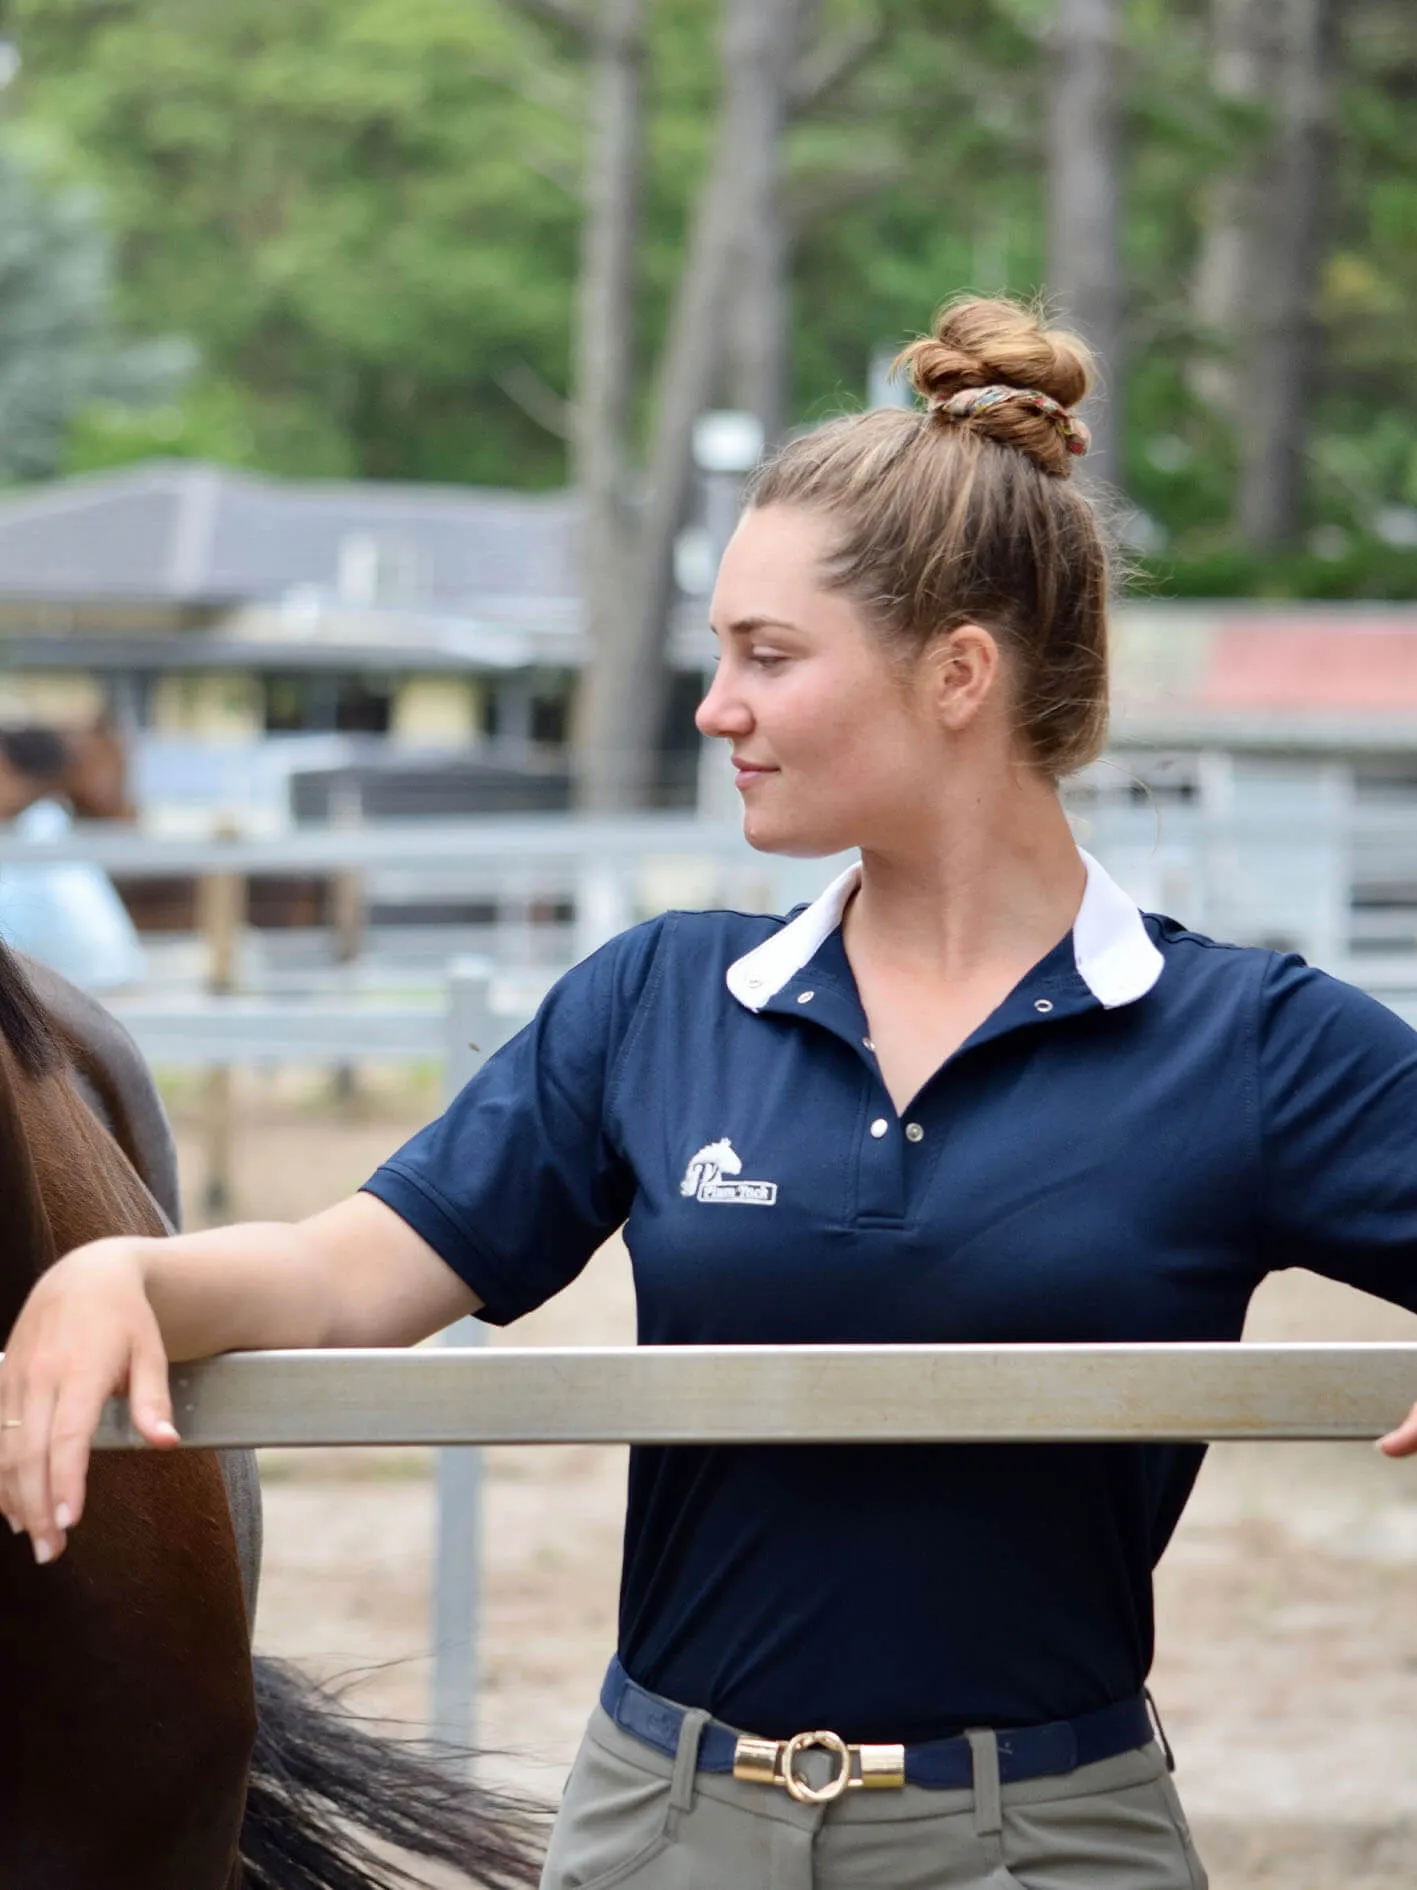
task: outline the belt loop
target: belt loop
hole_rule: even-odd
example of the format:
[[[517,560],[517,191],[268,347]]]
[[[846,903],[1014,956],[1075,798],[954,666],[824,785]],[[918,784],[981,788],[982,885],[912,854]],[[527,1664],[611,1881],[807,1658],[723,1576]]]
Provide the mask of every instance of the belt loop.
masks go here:
[[[1153,1696],[1148,1687],[1144,1691],[1146,1703],[1160,1744],[1164,1754],[1168,1773],[1175,1773],[1175,1759]]]
[[[991,1865],[1002,1862],[1002,1811],[998,1745],[995,1733],[988,1729],[970,1729],[964,1734],[970,1746],[973,1763],[974,1825],[976,1835],[983,1841]]]
[[[699,1750],[702,1734],[711,1716],[702,1709],[685,1710],[680,1729],[670,1788],[666,1830],[669,1835],[674,1836],[680,1815],[693,1810]]]

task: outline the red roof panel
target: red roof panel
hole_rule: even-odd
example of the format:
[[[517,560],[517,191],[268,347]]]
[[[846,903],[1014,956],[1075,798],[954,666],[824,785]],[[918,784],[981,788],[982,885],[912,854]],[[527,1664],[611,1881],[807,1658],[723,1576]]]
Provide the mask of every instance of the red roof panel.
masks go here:
[[[1302,622],[1231,623],[1217,628],[1200,696],[1204,706],[1218,709],[1351,710],[1397,713],[1417,709],[1417,631],[1308,618]]]

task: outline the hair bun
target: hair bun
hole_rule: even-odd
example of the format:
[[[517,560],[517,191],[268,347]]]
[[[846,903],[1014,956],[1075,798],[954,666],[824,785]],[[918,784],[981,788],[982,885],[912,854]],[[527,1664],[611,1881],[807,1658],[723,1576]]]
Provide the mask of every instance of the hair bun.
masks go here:
[[[1083,400],[1093,379],[1093,360],[1084,342],[1068,331],[1046,328],[1034,309],[1012,300],[964,296],[947,303],[937,312],[931,334],[912,342],[897,359],[897,369],[904,369],[914,390],[938,412],[953,394],[989,385],[1038,391],[1068,410]],[[1072,456],[1065,434],[1047,414],[1017,402],[1004,402],[970,415],[966,424],[976,433],[1022,450],[1042,469],[1059,477],[1067,474]],[[957,423],[945,416],[939,424],[951,426]]]

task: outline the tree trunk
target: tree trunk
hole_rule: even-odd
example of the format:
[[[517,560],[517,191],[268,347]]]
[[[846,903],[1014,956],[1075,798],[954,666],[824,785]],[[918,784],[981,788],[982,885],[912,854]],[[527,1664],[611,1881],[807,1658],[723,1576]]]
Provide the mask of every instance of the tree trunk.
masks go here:
[[[740,153],[743,183],[729,338],[729,404],[757,415],[769,446],[781,435],[788,409],[790,334],[790,238],[783,196],[783,161],[791,91],[807,10],[806,0],[780,0],[763,21],[762,64],[741,76],[758,94],[757,103],[744,119],[753,142]]]
[[[1049,76],[1048,285],[1064,320],[1077,328],[1099,357],[1102,386],[1085,410],[1093,435],[1093,449],[1086,464],[1096,479],[1120,482],[1121,408],[1124,312],[1120,257],[1120,147],[1118,83],[1119,0],[1058,0],[1052,30],[1053,65]]]
[[[674,599],[673,548],[687,508],[692,478],[692,437],[695,420],[709,406],[725,357],[725,334],[750,193],[783,129],[791,67],[780,47],[795,46],[796,0],[724,0],[723,91],[715,153],[696,208],[658,379],[654,441],[639,528],[634,583],[611,638],[598,648],[583,723],[582,804],[603,811],[640,807],[653,797],[668,688],[668,635]]]
[[[1194,287],[1194,311],[1211,349],[1197,366],[1193,378],[1197,391],[1216,408],[1231,411],[1239,382],[1240,344],[1253,292],[1252,243],[1259,224],[1256,154],[1250,153],[1218,175],[1209,188]],[[1272,33],[1264,0],[1212,0],[1210,20],[1212,82],[1218,96],[1257,109],[1273,78]]]
[[[756,415],[761,423],[765,442],[770,446],[782,435],[789,406],[790,362],[790,281],[791,247],[775,175],[766,184],[760,207],[745,221],[730,334],[731,363],[728,384],[729,405]]]
[[[1203,392],[1235,417],[1240,471],[1234,518],[1242,541],[1259,549],[1275,549],[1298,539],[1303,525],[1303,464],[1315,348],[1314,318],[1331,132],[1336,0],[1214,0],[1214,80],[1220,93],[1271,115],[1249,158],[1214,193],[1197,279],[1196,310],[1227,356],[1197,377]]]
[[[613,765],[623,735],[617,698],[617,645],[621,641],[632,579],[634,537],[627,469],[636,326],[636,252],[644,167],[642,76],[645,53],[645,0],[605,0],[591,36],[591,118],[577,316],[571,476],[581,502],[580,541],[583,623],[588,653],[576,699],[571,738],[578,799],[597,805],[595,785]]]

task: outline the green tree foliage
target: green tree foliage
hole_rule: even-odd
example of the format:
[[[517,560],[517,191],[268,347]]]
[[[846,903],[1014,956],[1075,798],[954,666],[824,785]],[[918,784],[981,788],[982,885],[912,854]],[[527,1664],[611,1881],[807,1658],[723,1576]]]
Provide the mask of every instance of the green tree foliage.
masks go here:
[[[434,0],[16,0],[10,22],[25,59],[24,111],[63,130],[72,172],[101,181],[121,260],[124,313],[140,325],[185,331],[199,344],[205,366],[188,402],[221,431],[235,390],[252,458],[276,469],[307,473],[540,485],[561,476],[560,444],[502,389],[526,370],[554,375],[565,357],[577,229],[578,100],[570,70],[553,62],[537,35],[494,5]]]
[[[21,119],[46,132],[64,174],[101,186],[117,253],[122,317],[146,334],[189,334],[203,361],[182,399],[137,424],[114,405],[88,411],[73,440],[80,464],[153,449],[202,451],[288,471],[542,486],[565,477],[558,411],[569,383],[585,77],[573,45],[501,0],[11,0],[10,27],[24,54]],[[1348,0],[1342,46],[1338,155],[1320,309],[1322,369],[1311,391],[1309,552],[1262,568],[1239,553],[1231,523],[1236,439],[1245,417],[1207,404],[1196,371],[1225,344],[1196,320],[1192,293],[1208,184],[1267,133],[1263,112],[1226,105],[1211,90],[1208,0],[1126,0],[1126,485],[1164,559],[1258,589],[1326,588],[1321,566],[1369,571],[1368,588],[1405,589],[1412,561],[1390,544],[1417,498],[1417,16],[1404,0]],[[829,38],[876,40],[790,133],[794,244],[793,405],[799,422],[863,399],[869,354],[919,331],[937,300],[964,288],[1043,294],[1043,141],[1053,0],[815,0]],[[661,0],[654,14],[642,322],[645,362],[656,350],[713,131],[717,0]]]
[[[33,165],[0,144],[0,478],[27,479],[54,474],[61,462],[74,417],[99,400],[119,401],[130,412],[172,391],[190,362],[190,349],[181,342],[133,347],[122,342],[113,326],[110,244],[91,193],[47,187]]]
[[[1316,512],[1360,532],[1385,506],[1417,507],[1417,220],[1417,9],[1391,0],[1351,0],[1344,27],[1343,135],[1338,148],[1337,204],[1320,312],[1327,370],[1319,393],[1323,426],[1315,457],[1314,496]]]

